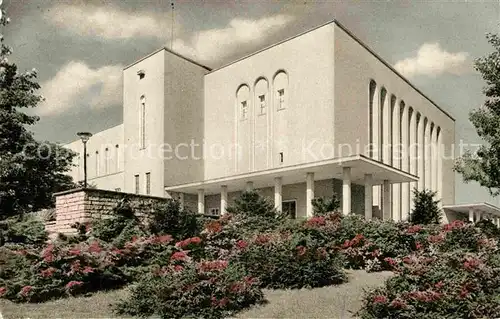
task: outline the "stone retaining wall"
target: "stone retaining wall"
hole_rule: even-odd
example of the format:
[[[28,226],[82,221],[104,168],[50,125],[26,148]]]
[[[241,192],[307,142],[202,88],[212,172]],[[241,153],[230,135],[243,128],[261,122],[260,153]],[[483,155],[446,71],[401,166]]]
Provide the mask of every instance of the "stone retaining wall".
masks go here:
[[[50,222],[46,223],[46,228],[49,233],[60,233],[69,234],[77,232],[70,226],[77,222],[84,223],[94,218],[106,218],[120,202],[127,200],[138,214],[142,214],[150,212],[155,204],[164,202],[168,200],[167,198],[148,196],[96,189],[76,189],[55,194],[56,202],[56,206],[55,210],[56,218],[55,222]]]

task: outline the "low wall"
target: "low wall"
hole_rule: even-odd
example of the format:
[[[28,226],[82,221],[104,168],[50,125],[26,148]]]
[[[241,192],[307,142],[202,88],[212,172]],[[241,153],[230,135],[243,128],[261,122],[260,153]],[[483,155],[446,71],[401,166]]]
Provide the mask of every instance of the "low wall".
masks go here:
[[[55,213],[56,217],[55,222],[50,222],[46,223],[46,228],[49,233],[61,233],[68,234],[75,233],[77,230],[70,227],[77,222],[84,223],[94,218],[106,218],[120,202],[127,200],[137,213],[140,214],[151,212],[153,208],[153,204],[161,203],[167,201],[167,198],[148,196],[112,191],[97,189],[75,189],[54,194],[56,201]]]

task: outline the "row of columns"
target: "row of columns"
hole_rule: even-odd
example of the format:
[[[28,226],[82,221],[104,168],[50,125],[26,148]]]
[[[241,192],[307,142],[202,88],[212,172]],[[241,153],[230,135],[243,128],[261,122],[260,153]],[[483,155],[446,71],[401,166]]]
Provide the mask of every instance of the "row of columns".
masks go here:
[[[475,209],[470,209],[468,218],[470,222],[479,222],[480,220],[487,219],[492,221],[495,226],[500,227],[500,217],[491,215],[492,214],[486,214],[480,211],[474,210]]]
[[[406,220],[413,207],[413,189],[421,190],[428,189],[436,191],[438,200],[442,197],[442,157],[444,152],[442,148],[442,133],[439,127],[408,105],[401,99],[390,93],[382,86],[377,85],[376,81],[371,81],[369,86],[370,130],[369,134],[372,147],[369,156],[374,159],[420,177],[418,182],[395,184],[391,186],[391,202],[392,216],[387,217],[397,220]],[[374,189],[373,205],[384,208],[383,194],[385,190],[377,185]],[[403,145],[400,150],[396,145]]]
[[[350,167],[344,167],[342,173],[342,213],[345,215],[350,214],[352,209],[352,180]],[[364,174],[364,184],[365,196],[364,200],[365,216],[366,219],[372,219],[373,215],[373,178],[372,174]],[[313,207],[312,202],[314,198],[314,173],[310,172],[306,174],[306,216],[309,217],[313,216]],[[384,219],[391,216],[391,185],[386,179],[383,183],[383,207],[386,207],[383,211]],[[283,198],[282,194],[283,186],[282,177],[276,177],[274,180],[274,197],[275,207],[278,211],[282,211],[282,202]],[[225,214],[228,204],[228,190],[227,185],[222,185],[220,195],[220,208],[221,214]],[[205,193],[204,189],[198,189],[198,213],[205,214]],[[253,182],[250,181],[246,183],[246,190],[249,191],[253,189]],[[180,199],[183,205],[183,195]]]

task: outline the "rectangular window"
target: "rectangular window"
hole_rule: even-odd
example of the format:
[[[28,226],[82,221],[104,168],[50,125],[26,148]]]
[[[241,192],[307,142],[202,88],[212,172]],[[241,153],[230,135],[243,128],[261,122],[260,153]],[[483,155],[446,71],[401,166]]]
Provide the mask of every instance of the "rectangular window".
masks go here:
[[[242,101],[241,104],[241,118],[242,120],[246,120],[248,115],[248,105],[247,101]]]
[[[280,152],[279,155],[279,159],[280,163],[283,163],[284,159],[283,152]]]
[[[282,211],[292,219],[296,219],[296,200],[287,200],[282,202]]]
[[[148,196],[151,192],[151,178],[150,180],[151,173],[149,172],[145,174],[146,180],[146,193]]]
[[[141,148],[145,148],[146,141],[145,140],[145,133],[146,119],[145,112],[145,104],[146,103],[142,102],[141,107]]]
[[[286,105],[285,104],[285,90],[283,89],[279,89],[278,92],[278,109],[284,109]]]
[[[96,159],[95,166],[96,166],[95,170],[96,174],[95,176],[99,176],[100,172],[100,168],[99,153],[97,150],[95,153]]]
[[[265,95],[261,95],[259,96],[260,108],[260,114],[265,114],[266,110],[266,106]]]
[[[215,216],[220,215],[220,213],[219,208],[210,208],[209,211],[209,215]]]
[[[109,163],[110,159],[109,154],[109,150],[107,147],[105,150],[105,159],[104,157],[105,163],[105,174],[109,174]]]
[[[139,180],[139,175],[135,175],[134,177],[135,181],[135,194],[139,194],[140,187]]]

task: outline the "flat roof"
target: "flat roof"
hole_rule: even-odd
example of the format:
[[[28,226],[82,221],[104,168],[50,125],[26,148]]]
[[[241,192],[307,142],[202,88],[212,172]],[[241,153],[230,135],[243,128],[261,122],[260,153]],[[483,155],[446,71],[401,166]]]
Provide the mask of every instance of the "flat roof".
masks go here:
[[[165,186],[165,191],[175,191],[195,194],[197,190],[203,188],[206,194],[216,194],[220,192],[220,188],[223,184],[228,187],[228,191],[238,191],[244,189],[246,181],[252,181],[255,188],[264,188],[273,186],[275,177],[283,177],[283,184],[288,184],[305,183],[306,174],[311,172],[315,174],[315,180],[323,180],[335,178],[342,179],[343,167],[349,167],[352,169],[351,174],[351,179],[352,183],[364,184],[364,178],[365,174],[372,174],[373,181],[373,185],[381,185],[386,179],[391,183],[411,182],[417,181],[418,177],[362,155],[358,154],[353,156],[341,157],[309,163],[299,164],[262,170],[189,183],[185,184]]]
[[[488,203],[482,202],[484,203],[468,203],[464,204],[448,205],[443,206],[443,209],[445,209],[457,212],[465,213],[469,213],[470,210],[484,212],[497,215],[500,215],[500,208],[494,205]]]
[[[129,65],[124,68],[124,70],[163,50],[165,50],[179,57],[208,70],[210,74],[246,59],[252,56],[267,50],[301,36],[330,24],[335,24],[349,35],[354,40],[357,42],[377,59],[387,67],[395,74],[444,114],[455,122],[455,118],[451,116],[448,112],[443,109],[435,102],[400,73],[389,63],[379,55],[373,51],[370,47],[363,42],[344,26],[335,19],[334,19],[325,23],[305,31],[293,36],[280,41],[244,56],[214,69],[212,69],[185,56],[166,47],[163,47],[151,53]]]

